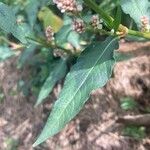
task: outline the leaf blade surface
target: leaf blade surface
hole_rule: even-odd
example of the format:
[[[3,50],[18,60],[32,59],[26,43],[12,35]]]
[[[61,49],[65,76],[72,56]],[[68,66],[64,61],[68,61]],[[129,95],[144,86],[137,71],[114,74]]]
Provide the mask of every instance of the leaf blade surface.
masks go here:
[[[43,142],[43,141],[59,132],[72,118],[76,116],[83,106],[89,97],[91,91],[96,89],[100,87],[103,87],[110,78],[112,73],[112,69],[115,63],[115,61],[113,57],[113,53],[115,49],[118,49],[118,39],[113,37],[108,37],[104,42],[100,43],[101,42],[91,44],[90,46],[86,48],[77,61],[77,62],[72,68],[70,72],[67,76],[64,85],[64,87],[59,97],[54,106],[45,126],[41,134],[33,146],[35,146]]]
[[[125,13],[130,15],[131,17],[131,19],[132,17],[139,28],[143,27],[142,26],[141,19],[142,16],[147,16],[150,20],[150,2],[147,0],[121,0],[121,6],[122,8]]]

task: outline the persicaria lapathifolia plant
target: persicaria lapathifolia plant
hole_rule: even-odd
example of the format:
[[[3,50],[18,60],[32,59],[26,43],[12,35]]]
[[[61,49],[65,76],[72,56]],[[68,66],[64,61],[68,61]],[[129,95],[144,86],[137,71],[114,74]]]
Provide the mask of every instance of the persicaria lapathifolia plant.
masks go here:
[[[24,12],[23,21],[18,24],[17,22],[19,11],[14,5],[12,8],[1,2],[0,5],[0,28],[7,33],[11,33],[16,38],[20,41],[19,48],[25,49],[18,60],[20,69],[23,65],[28,63],[36,68],[40,67],[41,72],[37,73],[35,78],[32,81],[35,90],[36,85],[40,86],[40,90],[36,90],[36,93],[38,93],[36,105],[37,106],[43,102],[48,96],[57,82],[65,77],[65,80],[63,88],[59,95],[58,99],[55,103],[45,126],[42,132],[34,144],[35,147],[50,137],[58,133],[62,129],[63,129],[68,122],[78,114],[88,99],[91,92],[92,91],[105,85],[111,77],[113,69],[120,55],[115,55],[119,52],[115,51],[119,48],[119,41],[121,38],[125,38],[129,40],[150,40],[150,4],[149,0],[125,0],[107,1],[89,0],[37,0],[39,1],[29,0],[28,3],[23,2],[21,12]],[[5,34],[1,33],[3,37],[9,48],[10,42],[4,38]],[[30,56],[30,63],[27,61]],[[128,21],[126,19],[129,14]]]

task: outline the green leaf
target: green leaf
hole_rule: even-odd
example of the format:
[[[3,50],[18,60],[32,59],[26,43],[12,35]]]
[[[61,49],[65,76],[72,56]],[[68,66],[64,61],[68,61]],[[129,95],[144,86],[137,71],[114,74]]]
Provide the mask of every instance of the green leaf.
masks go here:
[[[16,24],[16,19],[15,15],[11,9],[6,5],[0,2],[0,28],[1,28],[5,31],[9,33],[10,32],[12,32]]]
[[[17,68],[22,68],[27,62],[28,64],[29,59],[30,60],[34,53],[36,46],[37,45],[33,44],[31,45],[23,51],[18,60]]]
[[[63,22],[61,18],[55,14],[47,7],[43,7],[38,14],[38,16],[39,20],[43,22],[44,28],[49,27],[47,26],[51,26],[53,28],[54,32],[58,32],[62,26],[63,24]]]
[[[30,0],[27,5],[25,10],[26,10],[27,15],[28,19],[29,22],[32,28],[33,28],[34,25],[36,21],[37,17],[38,9],[40,5],[40,1],[34,0]]]
[[[50,73],[43,86],[42,87],[38,97],[38,99],[36,103],[36,106],[42,103],[43,101],[49,94],[52,90],[56,83],[56,82],[65,77],[67,69],[66,61],[64,60],[60,60],[54,63],[56,64],[53,64],[54,66],[52,70],[50,70]]]
[[[114,22],[114,28],[113,26],[115,33],[117,31],[121,22],[121,14],[122,14],[120,6],[119,7],[118,5],[117,10]]]
[[[147,16],[149,19],[150,15],[150,2],[147,0],[121,0],[121,4],[122,8],[125,13],[130,15],[131,17],[132,18],[133,18],[139,28],[141,28],[142,24],[141,21],[141,17],[143,16]]]
[[[69,34],[67,39],[69,43],[71,43],[76,49],[80,49],[80,37],[78,33],[74,31],[71,31],[70,34]]]
[[[10,49],[11,48],[1,46],[0,49],[0,62],[3,61],[8,58],[16,54]]]
[[[144,139],[142,138],[146,137],[146,131],[145,127],[141,126],[142,127],[130,125],[128,126],[126,126],[123,131],[123,133],[125,136],[129,136],[134,138],[138,140],[140,139]]]
[[[25,40],[26,33],[25,33],[23,28],[16,23],[16,18],[14,13],[10,7],[0,2],[0,28],[6,32],[8,33],[12,33],[14,37],[15,37],[23,43],[27,43],[26,38]]]
[[[72,68],[70,72],[67,76],[64,85],[64,87],[61,92],[58,99],[55,104],[50,115],[46,124],[41,134],[33,146],[35,146],[43,142],[43,141],[59,132],[71,119],[77,115],[88,99],[91,92],[91,91],[104,86],[110,78],[111,77],[113,66],[114,68],[115,61],[113,57],[113,53],[115,49],[118,49],[118,39],[113,37],[109,37],[103,42],[99,42],[93,43],[85,49],[85,50],[81,55],[77,61],[77,62]]]
[[[27,44],[27,42],[28,42],[26,38],[32,36],[33,35],[33,31],[32,33],[30,26],[26,23],[22,23],[18,25],[17,24],[15,29],[14,27],[14,31],[12,33],[14,36],[15,37],[20,41],[25,44]]]
[[[114,57],[116,62],[119,62],[128,60],[134,57],[134,55],[132,54],[120,52],[114,52]]]
[[[55,35],[57,45],[63,46],[62,45],[67,42],[68,42],[68,37],[72,30],[71,26],[69,25],[65,25],[59,30],[60,31],[56,33],[56,37]]]
[[[135,100],[131,97],[123,97],[125,98],[121,98],[121,107],[122,109],[127,111],[128,110],[132,110],[136,108],[137,106],[137,104]]]

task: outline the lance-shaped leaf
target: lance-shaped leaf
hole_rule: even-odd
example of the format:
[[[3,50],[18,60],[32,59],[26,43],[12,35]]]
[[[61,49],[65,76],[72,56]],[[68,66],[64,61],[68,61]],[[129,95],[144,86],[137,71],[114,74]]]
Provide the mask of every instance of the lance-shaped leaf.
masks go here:
[[[41,134],[33,146],[35,146],[43,142],[43,141],[59,132],[71,119],[77,115],[85,103],[88,99],[91,92],[91,91],[104,86],[110,78],[111,76],[113,67],[115,63],[115,61],[113,57],[113,53],[115,49],[118,49],[118,39],[113,37],[109,37],[103,42],[92,43],[89,47],[86,48],[77,61],[77,62],[72,68],[70,72],[67,76],[64,85],[64,87],[61,92],[59,97],[54,106],[45,126]]]
[[[15,26],[16,22],[16,20],[14,12],[6,5],[0,2],[0,28],[7,32],[11,32]]]
[[[54,14],[52,10],[51,11],[48,7],[44,7],[39,11],[38,16],[39,20],[43,22],[44,28],[48,28],[46,27],[51,26],[53,28],[54,32],[58,32],[62,26],[63,24],[63,22],[61,18],[55,14]]]
[[[33,45],[29,45],[28,48],[25,49],[21,54],[18,60],[17,68],[22,68],[25,64],[29,64],[27,63],[31,61],[30,60],[33,55],[35,51],[36,45],[32,44]]]
[[[37,17],[38,9],[41,3],[39,2],[41,1],[34,0],[30,0],[27,5],[25,9],[27,14],[28,19],[31,26],[33,29],[33,27],[35,24]]]
[[[54,66],[52,70],[50,70],[50,73],[43,86],[42,87],[38,97],[38,99],[36,103],[36,106],[42,103],[43,101],[49,94],[50,93],[57,82],[58,81],[65,77],[67,69],[66,60],[60,60],[58,61],[53,64]]]
[[[146,17],[150,18],[150,2],[147,0],[121,0],[121,4],[122,8],[125,13],[130,15],[131,17],[132,18],[133,18],[139,28],[141,28],[142,24],[141,21],[141,17],[144,16],[148,16]]]

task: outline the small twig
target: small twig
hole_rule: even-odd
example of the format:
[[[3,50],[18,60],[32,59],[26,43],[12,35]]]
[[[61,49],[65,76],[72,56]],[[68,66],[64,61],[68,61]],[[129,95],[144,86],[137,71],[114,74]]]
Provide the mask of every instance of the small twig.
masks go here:
[[[12,50],[21,50],[26,46],[19,44],[17,44],[8,40],[8,39],[3,36],[0,36],[0,42],[3,41],[9,45]]]
[[[130,116],[130,115],[122,117],[117,118],[116,122],[118,123],[122,123],[127,125],[131,125],[144,126],[150,126],[150,114],[146,114],[144,115],[140,115]]]
[[[56,42],[48,43],[45,41],[46,40],[38,37],[37,39],[29,37],[27,37],[28,39],[33,41],[37,43],[42,46],[50,48],[48,47],[50,47],[54,49],[61,49],[65,52],[70,55],[73,55],[71,51],[67,49],[66,49],[63,47],[56,44]]]

